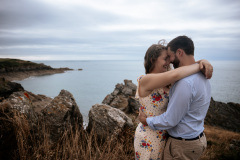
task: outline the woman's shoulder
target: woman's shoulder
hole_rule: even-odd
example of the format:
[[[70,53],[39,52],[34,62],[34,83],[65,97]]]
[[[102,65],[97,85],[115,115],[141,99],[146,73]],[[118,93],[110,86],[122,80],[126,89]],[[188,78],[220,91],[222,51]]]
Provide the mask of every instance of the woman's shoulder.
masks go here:
[[[138,82],[146,75],[142,75],[138,77],[137,80]]]

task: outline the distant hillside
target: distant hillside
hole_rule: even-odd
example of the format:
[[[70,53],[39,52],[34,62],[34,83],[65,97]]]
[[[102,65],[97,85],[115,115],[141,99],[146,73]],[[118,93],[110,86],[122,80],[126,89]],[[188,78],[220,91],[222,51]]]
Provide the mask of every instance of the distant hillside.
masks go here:
[[[46,70],[51,69],[49,70],[53,69],[52,67],[44,65],[43,63],[34,63],[30,61],[26,61],[17,59],[4,59],[0,58],[0,73],[13,72],[23,71],[38,70]]]
[[[65,71],[69,70],[73,70],[74,69],[64,68],[53,68],[42,63],[35,63],[30,61],[26,61],[17,59],[6,59],[0,58],[0,77],[2,77],[10,81],[16,80],[20,80],[33,76],[47,75],[50,74],[62,73]]]

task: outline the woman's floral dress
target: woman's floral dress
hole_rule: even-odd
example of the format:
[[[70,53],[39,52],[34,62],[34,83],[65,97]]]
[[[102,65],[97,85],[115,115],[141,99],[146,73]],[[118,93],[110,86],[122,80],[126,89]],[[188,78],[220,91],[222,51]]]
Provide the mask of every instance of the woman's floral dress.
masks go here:
[[[158,160],[162,159],[164,147],[165,147],[167,132],[164,130],[152,130],[147,126],[146,126],[141,123],[139,123],[137,128],[136,128],[134,140],[135,155],[135,159],[138,160]],[[148,117],[157,116],[165,112],[167,108],[168,100],[168,92],[164,91],[163,88],[161,88],[153,90],[151,94],[145,97],[139,97],[138,88],[139,90],[139,83],[140,79],[144,76],[140,76],[138,79],[138,86],[136,94],[136,98],[139,98],[139,101],[141,105],[141,109]]]

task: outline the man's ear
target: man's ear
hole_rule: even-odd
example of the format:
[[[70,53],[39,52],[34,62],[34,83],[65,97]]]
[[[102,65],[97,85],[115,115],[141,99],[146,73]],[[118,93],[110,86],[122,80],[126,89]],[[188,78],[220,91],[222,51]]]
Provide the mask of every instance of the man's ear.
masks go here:
[[[183,50],[179,48],[179,50],[178,48],[176,52],[181,58],[183,56],[184,52]]]

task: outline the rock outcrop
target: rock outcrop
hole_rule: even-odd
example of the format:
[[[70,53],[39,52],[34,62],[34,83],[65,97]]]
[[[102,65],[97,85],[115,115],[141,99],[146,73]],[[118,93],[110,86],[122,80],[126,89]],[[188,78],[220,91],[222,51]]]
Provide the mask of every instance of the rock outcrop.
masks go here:
[[[229,103],[218,102],[213,100],[213,98],[212,97],[207,115],[205,119],[205,124],[207,124],[211,126],[216,126],[224,129],[229,130],[236,132],[240,132],[240,104],[236,103],[229,102]]]
[[[118,136],[118,135],[123,133],[126,129],[133,129],[133,124],[132,119],[128,117],[125,113],[118,109],[112,107],[108,105],[102,104],[96,104],[90,109],[89,114],[89,123],[87,129],[88,132],[92,131],[96,133],[98,137],[103,138],[105,138],[106,135],[111,135]]]
[[[59,95],[52,100],[51,103],[46,106],[42,111],[43,117],[45,124],[49,131],[51,138],[50,138],[53,142],[57,142],[64,132],[66,130],[70,127],[70,126],[74,128],[76,127],[81,129],[83,126],[83,118],[81,113],[80,112],[78,105],[77,105],[73,96],[71,93],[65,90],[62,90]]]
[[[138,109],[140,106],[139,102],[138,101],[135,97],[137,86],[130,80],[124,80],[124,84],[121,83],[121,84],[118,83],[115,87],[114,91],[110,94],[105,97],[102,103],[105,104],[109,105],[115,108],[117,108],[125,112],[126,113],[135,113]]]

